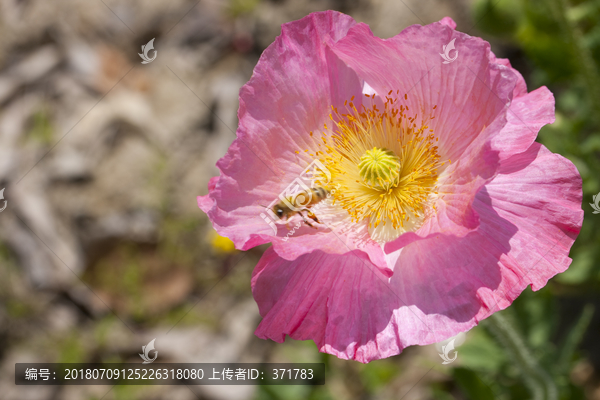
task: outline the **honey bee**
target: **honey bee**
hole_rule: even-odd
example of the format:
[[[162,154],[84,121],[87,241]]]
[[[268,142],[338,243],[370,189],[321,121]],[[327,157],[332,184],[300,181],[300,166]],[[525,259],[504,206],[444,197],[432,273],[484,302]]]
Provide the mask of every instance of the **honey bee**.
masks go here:
[[[304,191],[298,194],[296,197],[303,196],[310,199],[307,205],[306,203],[302,210],[294,211],[283,201],[280,202],[273,206],[272,211],[281,219],[285,218],[286,220],[296,214],[301,216],[304,222],[310,227],[315,228],[306,218],[302,212],[302,211],[307,210],[309,214],[309,218],[318,223],[320,222],[314,213],[309,210],[309,208],[325,199],[331,193],[329,189],[322,187],[316,187]],[[292,198],[288,198],[288,203],[292,203]]]

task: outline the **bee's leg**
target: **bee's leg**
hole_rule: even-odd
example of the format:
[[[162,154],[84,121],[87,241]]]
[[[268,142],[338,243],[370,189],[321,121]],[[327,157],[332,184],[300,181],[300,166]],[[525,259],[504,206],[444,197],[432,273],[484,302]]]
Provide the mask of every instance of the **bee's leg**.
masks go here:
[[[307,214],[308,218],[309,218],[316,222],[317,223],[321,224],[316,215],[312,210],[308,209],[306,210]],[[313,226],[309,224],[306,219],[304,219],[304,215],[302,215],[305,223],[306,222],[309,226]]]
[[[321,223],[318,219],[316,215],[314,213],[310,213],[312,214],[308,217],[317,223],[321,224]]]
[[[318,229],[308,221],[305,216],[302,213],[300,214],[304,222],[305,223],[309,226],[314,229]],[[309,217],[309,218],[313,219],[310,217]]]

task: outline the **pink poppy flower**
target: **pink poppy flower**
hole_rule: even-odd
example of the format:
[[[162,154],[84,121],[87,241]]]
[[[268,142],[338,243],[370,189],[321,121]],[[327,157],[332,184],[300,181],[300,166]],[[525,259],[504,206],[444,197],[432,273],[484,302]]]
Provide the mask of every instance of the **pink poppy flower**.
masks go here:
[[[299,340],[313,339],[320,351],[363,362],[399,354],[407,346],[435,343],[469,329],[494,312],[506,308],[529,285],[536,291],[569,266],[568,252],[580,229],[583,219],[581,178],[573,164],[534,141],[541,126],[554,122],[554,97],[545,86],[528,93],[524,79],[506,60],[496,58],[486,41],[457,31],[450,17],[426,26],[411,26],[387,41],[373,36],[368,26],[340,13],[330,11],[311,14],[300,20],[283,25],[281,35],[264,51],[249,82],[241,89],[238,136],[218,165],[222,175],[209,180],[209,195],[198,197],[199,208],[206,212],[218,233],[231,239],[240,251],[272,242],[253,273],[252,290],[263,318],[255,334],[283,343],[286,335]]]

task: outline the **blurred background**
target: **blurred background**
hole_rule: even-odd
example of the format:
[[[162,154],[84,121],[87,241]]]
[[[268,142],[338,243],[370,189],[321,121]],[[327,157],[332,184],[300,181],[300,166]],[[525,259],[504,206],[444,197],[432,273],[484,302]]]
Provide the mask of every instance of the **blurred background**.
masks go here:
[[[596,0],[357,0],[223,0],[217,1],[155,0],[0,0],[0,186],[8,203],[0,218],[0,397],[6,399],[210,399],[218,400],[373,399],[600,399],[600,237],[596,228],[600,221],[589,204],[600,188],[600,1]],[[401,355],[364,365],[317,353],[314,343],[288,340],[282,345],[256,338],[252,333],[260,320],[250,289],[250,276],[265,247],[238,253],[228,239],[218,237],[196,204],[196,196],[206,194],[208,178],[218,174],[215,164],[235,137],[239,88],[248,80],[261,53],[280,32],[281,24],[327,8],[342,11],[369,25],[377,36],[389,38],[411,24],[427,24],[451,15],[461,31],[487,39],[498,56],[505,57],[525,76],[529,91],[546,84],[557,97],[556,123],[541,130],[538,141],[574,162],[584,179],[585,225],[571,252],[573,265],[538,292],[525,291],[510,308],[468,332],[455,362],[444,366],[434,345],[408,348]],[[141,362],[137,354],[154,337],[162,362],[326,362],[326,386],[203,386],[103,386],[27,387],[14,385],[15,362]],[[158,57],[150,64],[141,64],[141,46],[153,38]]]

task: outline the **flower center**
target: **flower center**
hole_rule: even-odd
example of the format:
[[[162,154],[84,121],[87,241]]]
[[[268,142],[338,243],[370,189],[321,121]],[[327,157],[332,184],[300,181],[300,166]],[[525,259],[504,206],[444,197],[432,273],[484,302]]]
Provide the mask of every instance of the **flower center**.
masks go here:
[[[373,149],[366,151],[364,155],[360,157],[360,162],[358,165],[360,177],[365,185],[371,188],[386,191],[393,187],[397,187],[400,169],[400,162],[398,157],[390,150],[374,147]]]
[[[360,110],[355,107],[352,101],[344,103],[348,113],[341,113],[334,107],[330,117],[334,124],[333,129],[329,129],[326,124],[322,137],[323,144],[318,144],[323,151],[317,151],[316,155],[331,173],[331,180],[328,186],[335,187],[334,204],[338,204],[350,214],[353,222],[359,222],[368,218],[370,232],[383,226],[392,231],[383,235],[385,241],[390,240],[409,230],[416,230],[422,223],[429,204],[429,194],[435,194],[439,168],[446,163],[441,161],[436,144],[437,139],[425,122],[417,126],[417,115],[409,116],[407,106],[394,106],[397,100],[387,97],[382,110],[378,109],[374,94],[370,107],[362,105]]]

